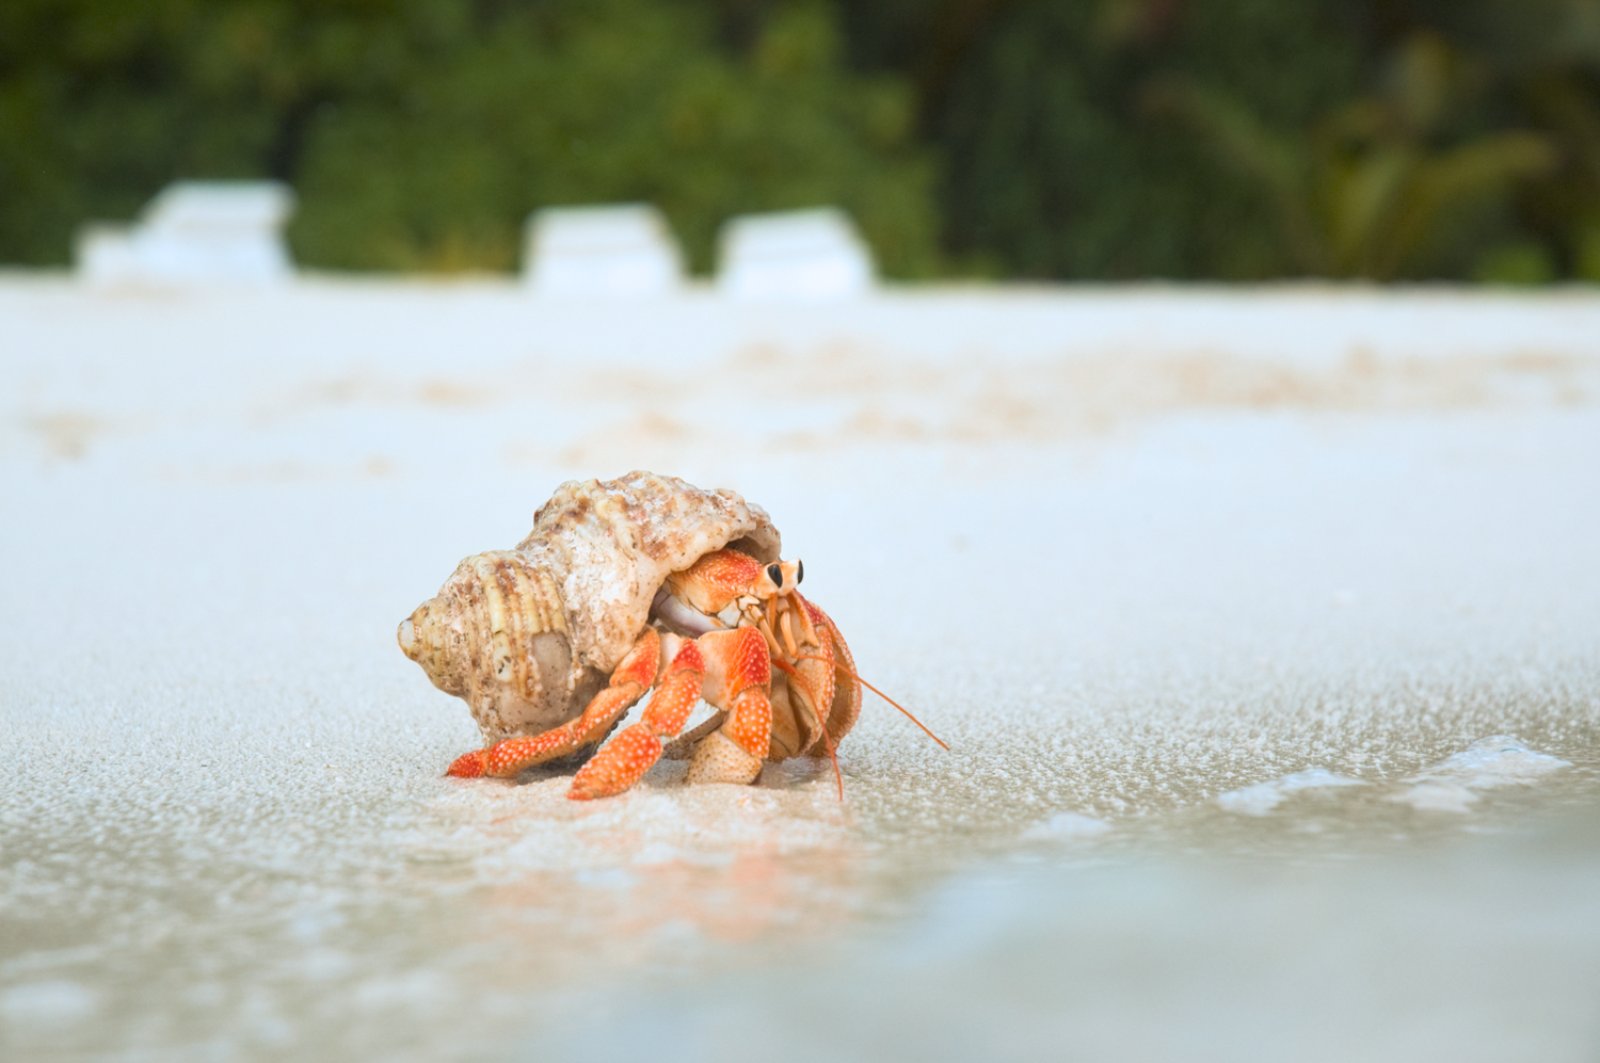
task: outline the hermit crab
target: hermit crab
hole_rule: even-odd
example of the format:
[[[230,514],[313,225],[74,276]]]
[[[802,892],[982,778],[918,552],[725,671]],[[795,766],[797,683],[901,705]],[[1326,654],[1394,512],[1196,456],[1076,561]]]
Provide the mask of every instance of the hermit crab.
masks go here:
[[[780,536],[765,512],[728,490],[706,491],[673,477],[635,471],[619,479],[567,482],[536,512],[532,532],[513,550],[492,551],[465,558],[438,592],[399,624],[398,643],[440,689],[465,698],[489,745],[452,762],[448,775],[512,777],[534,764],[583,762],[568,794],[579,799],[615,795],[631,787],[663,755],[689,758],[689,782],[753,782],[766,759],[831,754],[860,716],[861,687],[848,646],[829,615],[798,593],[804,565],[779,558]],[[703,724],[672,742],[702,697],[716,711]],[[625,713],[654,687],[654,692],[637,722],[605,741]]]

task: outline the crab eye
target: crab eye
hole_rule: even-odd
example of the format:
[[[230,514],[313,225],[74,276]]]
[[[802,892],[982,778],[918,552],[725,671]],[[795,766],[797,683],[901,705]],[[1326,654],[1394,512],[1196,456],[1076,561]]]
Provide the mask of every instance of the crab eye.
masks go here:
[[[776,587],[782,588],[783,584],[783,575],[781,567],[778,563],[772,563],[767,566],[766,571],[768,577]]]
[[[804,572],[803,560],[797,560],[796,584],[803,582]]]

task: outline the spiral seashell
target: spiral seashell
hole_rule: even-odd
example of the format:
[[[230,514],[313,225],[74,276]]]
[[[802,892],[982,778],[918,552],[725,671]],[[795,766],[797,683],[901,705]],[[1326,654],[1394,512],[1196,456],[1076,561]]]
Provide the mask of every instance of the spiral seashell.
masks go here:
[[[438,689],[465,698],[487,742],[543,731],[572,719],[605,683],[648,621],[653,600],[669,574],[683,570],[708,553],[732,545],[766,562],[779,559],[780,536],[765,512],[729,490],[705,491],[676,478],[636,471],[616,480],[565,482],[535,515],[532,532],[514,549],[485,552],[463,559],[441,589],[399,625],[397,636],[402,652],[419,663]]]

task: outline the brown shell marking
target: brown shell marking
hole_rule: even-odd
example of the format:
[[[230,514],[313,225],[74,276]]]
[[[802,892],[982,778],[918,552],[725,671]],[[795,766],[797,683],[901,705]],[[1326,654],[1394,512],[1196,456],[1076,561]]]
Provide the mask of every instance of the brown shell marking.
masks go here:
[[[487,741],[543,731],[575,716],[606,681],[647,622],[653,598],[670,573],[687,568],[705,554],[732,545],[766,562],[779,558],[780,538],[765,512],[729,490],[705,491],[675,477],[638,472],[616,479],[565,482],[536,513],[532,532],[513,550],[490,551],[464,559],[436,596],[419,606],[398,628],[399,644],[440,689],[466,699]]]

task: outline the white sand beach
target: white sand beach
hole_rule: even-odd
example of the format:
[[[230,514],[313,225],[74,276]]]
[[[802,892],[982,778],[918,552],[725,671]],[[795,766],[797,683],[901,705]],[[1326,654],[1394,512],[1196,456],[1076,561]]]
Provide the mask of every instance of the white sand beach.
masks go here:
[[[0,1057],[35,1058],[1024,1059],[1593,1060],[1600,1046],[1600,389],[1600,295],[1325,289],[909,289],[835,303],[727,302],[708,292],[619,304],[535,298],[514,284],[306,280],[259,291],[88,291],[58,277],[0,275],[0,616]],[[841,750],[842,804],[826,760],[769,765],[756,787],[689,786],[669,763],[621,798],[571,803],[564,774],[536,769],[518,783],[441,777],[479,738],[465,704],[436,690],[395,645],[395,626],[471,552],[514,545],[556,484],[641,468],[735,490],[767,509],[870,678],[951,743],[947,753],[873,697]]]

